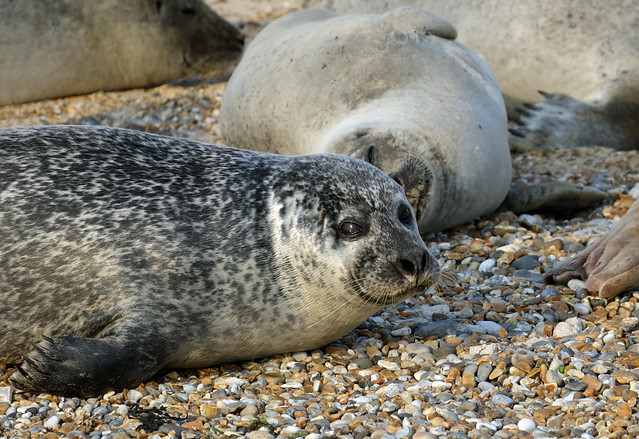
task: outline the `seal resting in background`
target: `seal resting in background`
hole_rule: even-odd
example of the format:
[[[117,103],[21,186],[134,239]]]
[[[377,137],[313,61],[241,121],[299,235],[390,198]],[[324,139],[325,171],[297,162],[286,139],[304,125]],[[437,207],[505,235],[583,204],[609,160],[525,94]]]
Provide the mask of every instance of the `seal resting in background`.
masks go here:
[[[441,15],[452,22],[459,32],[459,40],[483,58],[495,74],[509,106],[509,113],[520,126],[512,128],[511,145],[519,150],[542,146],[565,147],[600,145],[622,150],[639,148],[639,22],[639,8],[634,0],[611,0],[604,3],[597,0],[523,1],[483,0],[322,0],[321,6],[341,14],[364,13],[381,13],[403,5],[425,8]],[[523,101],[528,103],[526,108],[516,111]],[[542,102],[538,90],[544,90]]]
[[[625,291],[639,288],[639,201],[635,201],[624,217],[619,220],[610,231],[567,262],[552,268],[544,273],[544,280],[548,283],[565,283],[574,278],[585,280],[587,289],[598,294],[601,298],[610,299]]]
[[[23,363],[10,381],[21,389],[59,394],[88,396],[137,385],[163,368],[191,368],[320,347],[348,332],[383,306],[398,302],[425,289],[439,278],[439,269],[419,235],[415,218],[400,186],[376,168],[364,162],[338,154],[289,157],[223,147],[121,129],[98,127],[51,126],[0,130],[0,328],[0,362]]]
[[[220,122],[223,135],[230,145],[286,154],[341,153],[365,160],[381,169],[402,185],[416,213],[420,231],[424,233],[461,224],[498,207],[508,193],[511,179],[511,162],[507,139],[507,121],[504,103],[494,76],[482,60],[455,40],[455,28],[441,17],[421,9],[402,8],[380,15],[353,15],[339,17],[328,11],[316,9],[302,10],[283,17],[270,24],[251,42],[229,81],[222,103]]]
[[[243,37],[239,30],[219,16],[201,0],[112,0],[94,1],[72,0],[46,0],[34,2],[0,0],[0,22],[2,30],[0,39],[0,105],[87,93],[99,90],[115,90],[146,86],[194,75],[212,75],[222,73],[239,59],[243,46]]]

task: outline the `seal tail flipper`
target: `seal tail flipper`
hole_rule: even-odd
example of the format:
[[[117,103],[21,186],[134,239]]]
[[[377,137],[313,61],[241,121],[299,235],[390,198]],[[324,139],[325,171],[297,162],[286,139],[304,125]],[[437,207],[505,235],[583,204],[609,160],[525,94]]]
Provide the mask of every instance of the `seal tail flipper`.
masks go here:
[[[141,341],[137,333],[134,339],[124,339],[115,335],[97,339],[67,336],[52,338],[46,337],[34,347],[32,351],[23,357],[24,361],[10,378],[10,383],[20,389],[33,392],[44,392],[54,394],[86,397],[99,395],[111,390],[121,389],[125,387],[134,387],[160,370],[165,364],[167,347],[161,337],[154,340]]]
[[[639,130],[636,123],[639,112],[639,104],[619,99],[604,105],[593,105],[559,93],[538,92],[544,97],[541,102],[536,104],[523,103],[525,109],[515,108],[516,114],[509,114],[511,122],[515,123],[510,132],[509,143],[513,151],[526,151],[531,149],[552,147],[567,148],[582,146],[607,146],[618,150],[639,149]]]

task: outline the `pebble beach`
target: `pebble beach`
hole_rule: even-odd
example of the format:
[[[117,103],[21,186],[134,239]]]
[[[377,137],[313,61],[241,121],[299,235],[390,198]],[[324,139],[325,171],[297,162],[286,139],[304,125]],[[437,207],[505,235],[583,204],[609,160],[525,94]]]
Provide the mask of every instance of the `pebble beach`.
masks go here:
[[[639,196],[639,152],[613,150],[604,146],[520,152],[513,155],[514,179],[519,184],[560,181],[596,187],[609,195],[606,200],[582,211],[528,213],[496,212],[450,230],[424,237],[444,273],[440,284],[415,297],[373,315],[352,332],[320,350],[288,353],[244,363],[222,365],[205,369],[165,371],[138,387],[87,399],[23,393],[8,386],[8,377],[16,368],[0,363],[0,437],[11,439],[104,438],[114,439],[285,438],[425,439],[446,438],[631,438],[639,436],[639,291],[631,291],[606,301],[587,292],[582,281],[572,280],[567,286],[543,284],[543,271],[571,257],[609,230]],[[54,124],[110,125],[223,145],[217,120],[226,82],[201,81],[188,85],[167,84],[145,89],[109,92],[0,107],[0,127]],[[266,22],[301,6],[301,2],[209,1],[216,10],[230,20],[259,28]]]

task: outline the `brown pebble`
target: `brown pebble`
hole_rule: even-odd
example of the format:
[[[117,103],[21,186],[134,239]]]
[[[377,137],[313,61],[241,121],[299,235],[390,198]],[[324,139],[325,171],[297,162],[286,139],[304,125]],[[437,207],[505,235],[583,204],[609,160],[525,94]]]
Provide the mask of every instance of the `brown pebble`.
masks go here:
[[[589,386],[584,390],[584,395],[588,397],[596,395],[602,387],[602,383],[595,377],[591,375],[586,375],[580,380]]]
[[[330,355],[341,354],[345,354],[347,353],[346,349],[342,348],[343,347],[334,346],[328,345],[330,346],[327,346],[323,349],[324,353]]]
[[[619,418],[626,418],[631,416],[632,414],[632,409],[628,403],[624,402],[612,408],[613,409]]]
[[[208,417],[206,418],[216,417],[218,413],[218,410],[216,406],[214,406],[207,404],[202,404],[200,407],[200,414],[203,416]]]
[[[618,370],[611,373],[611,376],[616,379],[618,383],[625,384],[630,383],[630,382],[638,379],[637,374],[633,372],[629,371],[622,370]]]
[[[181,424],[181,427],[185,428],[188,430],[202,430],[203,428],[203,422],[199,419],[192,421]]]

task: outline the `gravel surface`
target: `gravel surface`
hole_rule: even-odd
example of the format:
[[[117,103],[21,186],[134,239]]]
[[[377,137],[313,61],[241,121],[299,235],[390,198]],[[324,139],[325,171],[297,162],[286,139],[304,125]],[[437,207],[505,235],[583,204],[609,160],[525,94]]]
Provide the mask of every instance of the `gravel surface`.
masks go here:
[[[561,215],[496,213],[457,228],[428,236],[429,248],[448,274],[441,286],[371,317],[353,332],[321,350],[283,354],[256,361],[197,370],[169,371],[134,389],[109,393],[99,398],[84,399],[20,393],[5,385],[12,368],[0,363],[0,436],[11,438],[160,438],[243,437],[254,438],[291,437],[392,438],[508,438],[512,437],[627,438],[639,435],[637,404],[639,389],[639,291],[627,293],[608,301],[589,295],[581,281],[571,281],[568,286],[543,285],[541,275],[546,268],[576,253],[611,227],[634,201],[628,193],[639,193],[639,154],[596,147],[517,154],[513,159],[516,179],[521,182],[560,180],[593,185],[611,195],[605,203],[587,210]],[[166,85],[149,89],[103,93],[0,108],[0,126],[64,123],[97,124],[132,128],[221,144],[217,119],[225,82],[186,87]],[[234,20],[267,20],[296,7],[296,3],[272,2],[210,2]]]

